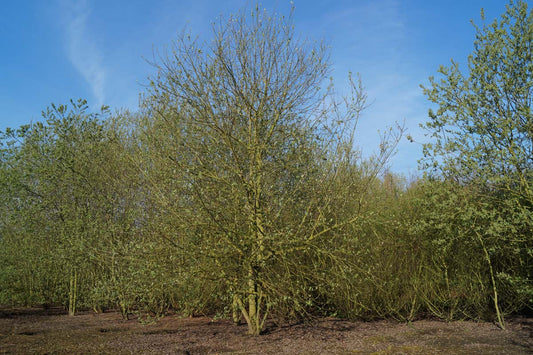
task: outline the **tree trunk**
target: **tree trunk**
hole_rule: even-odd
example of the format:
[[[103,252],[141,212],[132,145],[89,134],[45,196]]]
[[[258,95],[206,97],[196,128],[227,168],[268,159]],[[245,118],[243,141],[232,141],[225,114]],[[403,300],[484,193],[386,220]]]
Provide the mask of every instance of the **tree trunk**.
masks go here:
[[[74,268],[71,272],[69,286],[69,299],[68,312],[69,316],[75,316],[77,297],[77,270]]]
[[[241,319],[240,308],[239,303],[240,305],[240,300],[238,295],[234,294],[233,296],[232,309],[232,316],[233,322],[235,325],[239,325]]]

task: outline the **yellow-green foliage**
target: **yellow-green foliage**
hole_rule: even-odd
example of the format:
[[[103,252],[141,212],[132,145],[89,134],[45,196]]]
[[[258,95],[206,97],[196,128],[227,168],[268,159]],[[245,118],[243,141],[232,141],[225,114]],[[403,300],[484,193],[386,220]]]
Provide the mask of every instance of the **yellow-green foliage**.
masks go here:
[[[182,35],[171,51],[154,64],[157,71],[137,113],[90,113],[84,100],[50,108],[44,114],[44,121],[0,133],[0,305],[60,304],[73,313],[81,308],[120,310],[125,318],[136,312],[147,322],[172,309],[185,315],[206,314],[247,322],[251,335],[260,333],[268,316],[278,322],[320,315],[332,315],[354,319],[390,318],[409,321],[428,314],[445,319],[497,319],[503,328],[505,314],[530,310],[533,304],[533,208],[531,136],[531,107],[523,104],[524,89],[531,95],[531,60],[518,63],[512,56],[504,57],[502,71],[494,72],[484,64],[496,55],[492,46],[524,45],[513,31],[532,39],[532,15],[523,1],[512,5],[500,24],[478,31],[478,55],[470,59],[472,77],[462,77],[457,66],[441,71],[448,79],[425,90],[429,98],[440,107],[426,127],[438,141],[425,146],[426,160],[433,169],[428,176],[408,182],[403,177],[383,171],[403,132],[401,127],[387,131],[377,156],[363,160],[355,147],[354,130],[366,98],[360,83],[349,78],[354,95],[340,100],[327,85],[328,49],[322,43],[297,40],[290,18],[276,18],[257,9],[217,25],[208,46]],[[515,93],[521,106],[503,118],[490,110],[483,72],[506,79],[500,88],[508,91],[514,79],[521,83]],[[491,28],[513,28],[509,35]],[[464,94],[459,103],[455,92]]]

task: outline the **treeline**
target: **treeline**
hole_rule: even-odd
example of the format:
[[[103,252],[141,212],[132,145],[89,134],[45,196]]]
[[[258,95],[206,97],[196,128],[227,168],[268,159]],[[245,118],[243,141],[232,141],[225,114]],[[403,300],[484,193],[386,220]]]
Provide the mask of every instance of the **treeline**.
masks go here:
[[[441,69],[444,79],[423,90],[440,109],[431,113],[426,129],[436,140],[424,148],[425,177],[412,181],[387,172],[386,168],[403,133],[402,126],[385,130],[378,153],[364,160],[353,146],[357,119],[366,106],[366,97],[359,81],[350,77],[351,96],[338,98],[331,84],[324,87],[330,68],[328,48],[321,43],[299,40],[293,31],[292,18],[277,17],[255,8],[214,26],[213,39],[206,45],[183,34],[168,53],[153,61],[156,73],[141,101],[139,112],[91,112],[84,100],[47,108],[41,121],[3,132],[0,141],[0,305],[63,305],[73,316],[78,309],[119,309],[125,318],[134,313],[152,320],[171,310],[187,315],[210,314],[247,322],[250,334],[260,334],[267,318],[277,322],[327,315],[356,319],[391,318],[406,321],[430,315],[445,319],[494,319],[504,328],[504,314],[530,311],[533,304],[533,158],[531,46],[533,16],[524,2],[516,2],[495,25],[478,28],[475,55],[470,58],[470,74],[463,76],[456,65]],[[495,110],[494,97],[502,98]]]

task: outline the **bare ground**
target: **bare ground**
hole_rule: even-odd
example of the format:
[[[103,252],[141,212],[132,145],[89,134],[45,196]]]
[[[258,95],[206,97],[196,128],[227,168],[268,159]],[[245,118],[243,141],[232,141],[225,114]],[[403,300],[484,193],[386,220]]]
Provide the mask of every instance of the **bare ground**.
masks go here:
[[[182,318],[177,315],[168,316],[153,324],[142,324],[137,319],[125,321],[115,312],[97,314],[90,312],[84,312],[72,318],[59,309],[0,309],[0,354],[533,354],[533,318],[515,318],[508,321],[506,330],[501,330],[491,323],[466,322],[445,322],[430,320],[421,320],[409,324],[387,321],[365,322],[352,322],[330,318],[318,320],[312,323],[268,328],[264,335],[253,337],[246,335],[246,325],[235,326],[226,320],[215,320],[206,317]]]

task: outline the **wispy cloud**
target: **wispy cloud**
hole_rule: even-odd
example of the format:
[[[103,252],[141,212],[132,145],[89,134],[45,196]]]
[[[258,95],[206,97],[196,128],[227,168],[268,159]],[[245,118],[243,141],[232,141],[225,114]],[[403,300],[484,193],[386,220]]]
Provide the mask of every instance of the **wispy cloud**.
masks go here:
[[[83,0],[79,1],[63,1],[60,3],[65,21],[65,34],[66,46],[68,57],[75,69],[79,72],[90,87],[96,104],[99,106],[104,104],[105,98],[106,71],[104,67],[101,53],[88,27],[87,21],[90,15],[91,10],[87,1]]]

